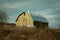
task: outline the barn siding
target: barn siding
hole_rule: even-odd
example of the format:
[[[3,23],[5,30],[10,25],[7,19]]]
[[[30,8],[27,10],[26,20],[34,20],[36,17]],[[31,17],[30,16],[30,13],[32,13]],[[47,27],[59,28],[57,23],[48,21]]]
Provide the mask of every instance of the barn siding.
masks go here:
[[[34,20],[34,24],[37,28],[41,28],[48,29],[48,23],[41,22],[35,21]]]
[[[23,14],[20,16],[19,17],[18,21],[16,22],[16,26],[22,26],[33,25],[33,21],[32,18],[29,13],[25,13],[25,15]],[[24,20],[24,18],[25,18],[25,19]]]

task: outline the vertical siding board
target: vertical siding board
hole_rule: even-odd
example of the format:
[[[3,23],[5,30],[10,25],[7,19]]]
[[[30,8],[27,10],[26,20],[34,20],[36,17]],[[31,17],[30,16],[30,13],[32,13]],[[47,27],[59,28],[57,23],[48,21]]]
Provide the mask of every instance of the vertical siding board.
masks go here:
[[[29,13],[24,14],[26,15],[21,14],[23,15],[19,16],[19,18],[17,22],[16,21],[16,26],[22,26],[33,25],[33,21]],[[25,20],[24,18],[25,16]]]

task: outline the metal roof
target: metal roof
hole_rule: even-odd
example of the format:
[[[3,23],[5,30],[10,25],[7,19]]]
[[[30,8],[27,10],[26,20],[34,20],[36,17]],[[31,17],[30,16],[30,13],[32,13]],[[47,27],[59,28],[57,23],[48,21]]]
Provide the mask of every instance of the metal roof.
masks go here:
[[[35,16],[31,15],[32,19],[35,21],[43,22],[48,23],[48,20],[45,18],[41,16]]]

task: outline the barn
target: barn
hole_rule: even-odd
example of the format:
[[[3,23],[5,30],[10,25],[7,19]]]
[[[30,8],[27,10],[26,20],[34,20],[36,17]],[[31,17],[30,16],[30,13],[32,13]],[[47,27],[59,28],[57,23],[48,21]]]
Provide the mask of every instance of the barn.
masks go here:
[[[34,27],[35,25],[38,29],[39,27],[44,28],[44,27],[48,28],[48,23],[47,19],[41,16],[35,16],[31,15],[27,12],[24,12],[19,15],[18,16],[16,20],[16,26],[23,26],[21,27],[25,26],[29,26]]]
[[[26,13],[24,12],[19,15],[18,16],[16,20],[16,26],[33,26],[33,20],[29,13]]]

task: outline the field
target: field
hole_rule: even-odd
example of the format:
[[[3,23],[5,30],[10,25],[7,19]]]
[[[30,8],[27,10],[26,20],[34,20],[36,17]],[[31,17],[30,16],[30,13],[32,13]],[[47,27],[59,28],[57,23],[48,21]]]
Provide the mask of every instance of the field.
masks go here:
[[[25,27],[17,27],[13,25],[8,25],[4,24],[6,25],[0,25],[0,40],[60,40],[60,29],[54,29],[48,28],[48,30],[41,28],[37,28]]]

